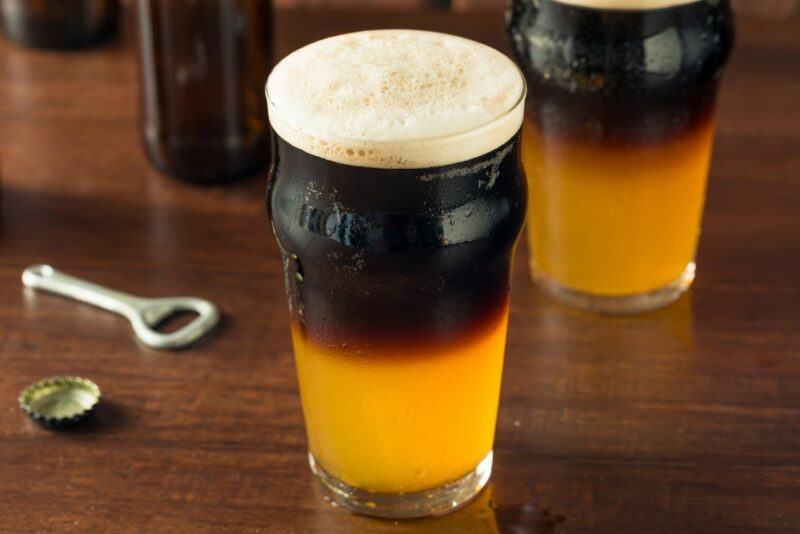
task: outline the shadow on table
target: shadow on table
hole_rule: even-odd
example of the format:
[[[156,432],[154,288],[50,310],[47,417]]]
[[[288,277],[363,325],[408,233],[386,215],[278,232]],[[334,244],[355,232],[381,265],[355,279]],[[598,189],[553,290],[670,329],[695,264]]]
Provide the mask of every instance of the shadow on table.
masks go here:
[[[89,434],[99,434],[108,433],[126,427],[130,421],[129,409],[116,401],[103,399],[89,419],[82,424],[68,431],[67,434],[74,434],[78,435]]]
[[[516,534],[547,534],[557,532],[560,525],[565,521],[565,517],[548,509],[540,508],[532,501],[513,503],[500,502],[496,497],[492,484],[491,482],[477,498],[461,510],[441,517],[400,522],[397,527],[400,532],[470,532]]]

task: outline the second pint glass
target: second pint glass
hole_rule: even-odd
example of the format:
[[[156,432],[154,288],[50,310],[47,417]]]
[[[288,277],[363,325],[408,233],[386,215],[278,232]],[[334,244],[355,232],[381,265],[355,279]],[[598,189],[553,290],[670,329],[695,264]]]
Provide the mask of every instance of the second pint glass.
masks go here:
[[[523,159],[530,186],[530,211],[528,231],[532,274],[546,292],[573,305],[601,312],[637,312],[661,306],[677,298],[692,282],[714,130],[714,108],[717,86],[732,46],[733,32],[731,11],[728,0],[515,0],[510,11],[509,30],[518,61],[528,80],[530,96],[526,113]]]
[[[523,77],[515,65],[498,51],[465,39],[437,33],[396,30],[349,34],[320,41],[291,54],[274,69],[267,84],[268,112],[274,132],[269,204],[273,227],[283,255],[295,356],[313,470],[335,500],[354,511],[386,517],[410,517],[445,513],[465,503],[483,487],[490,475],[508,317],[509,278],[513,249],[525,218],[526,188],[518,153],[525,89]]]

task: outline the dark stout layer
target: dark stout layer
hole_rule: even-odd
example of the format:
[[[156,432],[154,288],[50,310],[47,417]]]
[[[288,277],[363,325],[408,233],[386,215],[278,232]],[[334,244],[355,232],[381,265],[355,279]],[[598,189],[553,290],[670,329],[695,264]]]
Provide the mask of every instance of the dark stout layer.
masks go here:
[[[528,82],[529,100],[526,116],[544,135],[578,141],[646,145],[670,140],[707,125],[712,116],[717,84],[732,47],[734,33],[732,12],[728,0],[703,0],[692,3],[642,11],[586,8],[547,0],[517,0],[512,4],[509,31],[515,53]]]
[[[293,317],[312,341],[330,346],[403,346],[448,343],[495,325],[507,306],[508,284],[513,248],[525,218],[526,184],[518,159],[519,133],[496,150],[462,163],[429,169],[383,169],[359,167],[336,163],[308,154],[273,135],[273,165],[270,178],[269,205],[273,226],[286,263],[286,285]]]

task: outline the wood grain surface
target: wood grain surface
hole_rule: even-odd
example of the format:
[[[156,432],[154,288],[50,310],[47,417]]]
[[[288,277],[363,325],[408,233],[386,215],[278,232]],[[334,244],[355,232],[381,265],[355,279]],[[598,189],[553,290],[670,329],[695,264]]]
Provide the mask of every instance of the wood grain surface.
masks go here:
[[[305,438],[290,342],[280,262],[264,209],[265,174],[227,187],[196,187],[164,177],[147,164],[139,143],[134,38],[129,24],[118,40],[94,50],[66,53],[32,51],[0,43],[0,163],[2,170],[0,225],[0,531],[167,532],[629,532],[796,531],[800,530],[800,27],[799,18],[769,21],[739,19],[739,39],[720,100],[717,141],[694,291],[667,309],[632,319],[591,316],[546,301],[526,276],[524,247],[518,251],[504,382],[496,440],[495,472],[489,489],[463,511],[438,519],[396,523],[353,516],[323,500],[307,467]],[[177,353],[152,351],[136,343],[124,319],[56,297],[24,291],[19,280],[23,267],[39,262],[144,296],[191,294],[215,300],[226,314],[220,331],[193,348]],[[462,34],[506,49],[502,13],[376,12],[280,10],[277,15],[277,56],[326,35],[373,27],[418,27]],[[105,395],[95,419],[73,432],[47,432],[29,421],[15,403],[21,388],[40,377],[71,373],[95,379]]]

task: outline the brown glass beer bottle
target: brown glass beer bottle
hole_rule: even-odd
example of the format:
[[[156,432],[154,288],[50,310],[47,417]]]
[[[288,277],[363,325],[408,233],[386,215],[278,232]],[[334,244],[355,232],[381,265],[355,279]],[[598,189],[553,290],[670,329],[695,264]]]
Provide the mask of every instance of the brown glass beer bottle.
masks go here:
[[[141,117],[144,141],[149,157],[156,166],[171,176],[197,182],[223,181],[245,176],[265,167],[267,158],[266,117],[263,101],[263,88],[271,58],[271,3],[267,0],[137,0],[139,23],[142,113]]]
[[[113,35],[118,25],[119,11],[119,0],[0,0],[0,11],[3,29],[7,37],[21,45],[40,48],[75,48],[95,44]]]

